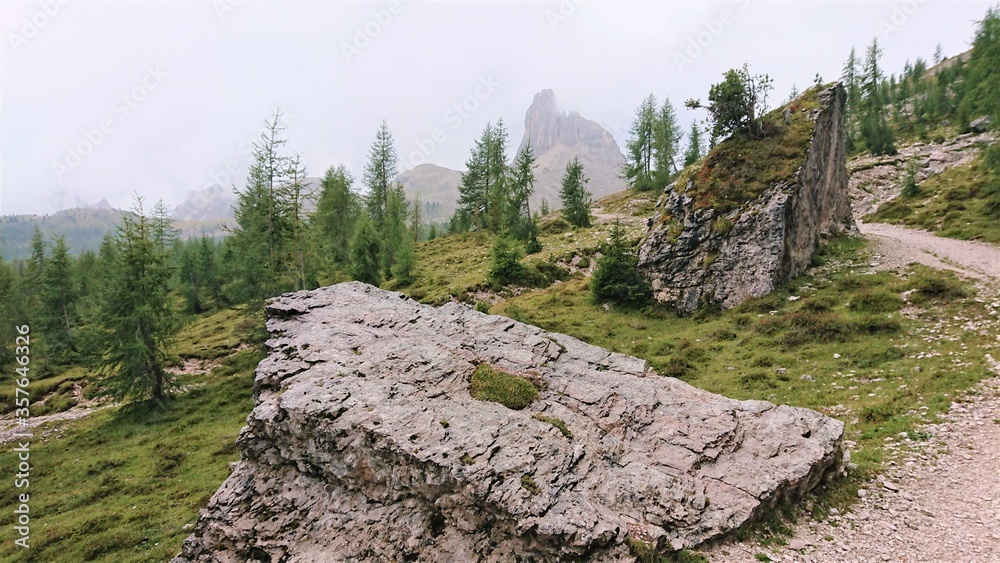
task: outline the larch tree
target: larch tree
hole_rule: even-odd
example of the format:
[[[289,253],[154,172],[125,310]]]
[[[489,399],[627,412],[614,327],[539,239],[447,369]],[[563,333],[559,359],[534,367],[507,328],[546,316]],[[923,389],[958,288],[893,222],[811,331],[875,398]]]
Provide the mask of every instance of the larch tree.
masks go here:
[[[108,266],[110,283],[105,293],[100,313],[101,335],[100,367],[108,375],[104,380],[106,390],[118,399],[147,400],[161,404],[168,396],[170,381],[169,374],[165,369],[168,343],[179,328],[166,281],[172,276],[167,263],[168,256],[160,251],[154,236],[151,219],[144,215],[141,198],[137,197],[130,213],[124,213],[114,236],[114,249]]]
[[[368,159],[363,171],[362,182],[367,189],[366,202],[369,215],[375,227],[380,232],[384,226],[387,210],[389,203],[389,192],[397,175],[398,157],[392,136],[384,119],[377,132],[376,137],[369,149]]]

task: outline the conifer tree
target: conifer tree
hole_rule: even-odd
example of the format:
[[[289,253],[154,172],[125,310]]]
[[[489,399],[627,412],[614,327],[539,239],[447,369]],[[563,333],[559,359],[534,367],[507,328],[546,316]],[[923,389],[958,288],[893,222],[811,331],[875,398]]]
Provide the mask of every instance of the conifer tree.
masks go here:
[[[363,171],[362,182],[368,190],[366,200],[369,216],[376,230],[381,231],[384,227],[389,200],[390,190],[397,175],[398,158],[393,138],[384,119],[377,132],[376,137],[370,148],[367,162]]]
[[[663,105],[658,109],[653,131],[653,158],[655,166],[655,171],[652,176],[653,188],[661,189],[669,183],[670,179],[677,171],[676,159],[679,152],[679,144],[682,134],[676,115],[675,109],[668,98],[664,98]]]
[[[582,228],[590,226],[590,212],[589,208],[591,196],[585,185],[590,180],[585,174],[578,157],[574,157],[566,166],[566,170],[562,178],[562,185],[560,193],[563,208],[562,212],[563,216],[571,225]]]
[[[130,213],[124,213],[114,236],[114,249],[109,265],[109,285],[105,294],[100,315],[100,322],[102,326],[100,364],[108,376],[104,381],[106,389],[118,399],[150,400],[154,403],[162,403],[168,395],[170,379],[165,367],[167,346],[178,327],[166,283],[172,274],[167,265],[167,255],[159,251],[150,218],[144,215],[141,198],[137,197]]]
[[[655,95],[651,94],[645,98],[637,109],[629,132],[630,137],[626,144],[626,162],[621,176],[628,182],[629,186],[638,191],[648,191],[653,188],[654,152],[655,139],[657,126],[657,101]]]
[[[700,129],[696,121],[692,123],[690,132],[688,136],[688,146],[685,154],[684,167],[690,166],[700,160],[702,155],[702,145]]]
[[[326,172],[322,181],[319,200],[313,216],[313,222],[317,229],[322,254],[329,257],[334,267],[346,268],[350,260],[350,248],[359,211],[359,200],[352,190],[353,178],[349,171],[342,165],[335,168],[331,166]]]
[[[519,240],[525,241],[536,240],[537,234],[537,229],[531,214],[529,199],[534,193],[535,176],[534,171],[535,161],[534,150],[529,140],[511,166],[510,179],[510,230],[511,234]]]
[[[43,278],[44,282],[40,287],[42,299],[41,316],[41,324],[42,332],[45,336],[46,348],[50,360],[57,364],[67,364],[72,358],[72,354],[77,351],[74,340],[74,330],[77,324],[76,307],[79,295],[74,279],[71,260],[64,238],[60,236],[56,240],[50,256],[46,261]]]
[[[381,258],[382,254],[382,244],[380,238],[373,225],[371,220],[365,213],[358,218],[351,246],[351,258],[350,273],[355,280],[377,286],[381,284],[382,278],[381,274],[382,268]]]
[[[860,133],[867,149],[873,154],[895,154],[894,136],[885,115],[885,97],[884,76],[879,65],[879,60],[882,52],[875,37],[867,51],[864,66],[864,74],[861,80],[862,108]]]

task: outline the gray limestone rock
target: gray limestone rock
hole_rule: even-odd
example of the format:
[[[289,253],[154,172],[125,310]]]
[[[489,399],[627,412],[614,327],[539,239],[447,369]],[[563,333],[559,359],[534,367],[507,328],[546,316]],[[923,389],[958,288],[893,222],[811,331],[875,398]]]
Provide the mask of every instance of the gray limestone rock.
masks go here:
[[[692,198],[671,185],[667,187],[657,210],[658,215],[673,217],[676,224],[650,221],[650,228],[640,250],[639,268],[650,281],[656,298],[674,305],[683,314],[691,313],[704,303],[718,304],[725,308],[733,307],[749,298],[765,295],[805,270],[822,237],[842,232],[857,232],[849,201],[844,120],[845,92],[840,84],[819,93],[820,108],[809,115],[815,121],[815,129],[803,162],[793,178],[778,183],[747,204],[727,212],[709,208],[698,208]]]
[[[364,284],[350,283],[282,296],[268,304],[269,356],[256,368],[255,407],[238,439],[242,459],[200,515],[176,562],[481,561],[631,560],[627,538],[665,547],[691,547],[742,526],[784,498],[796,498],[846,467],[842,423],[807,409],[728,399],[653,373],[645,361],[615,353],[505,318],[485,315],[457,303],[434,308]],[[540,388],[538,399],[517,412],[495,403],[472,399],[468,390],[471,373],[482,363],[529,378]],[[570,438],[537,414],[561,420],[571,433]]]

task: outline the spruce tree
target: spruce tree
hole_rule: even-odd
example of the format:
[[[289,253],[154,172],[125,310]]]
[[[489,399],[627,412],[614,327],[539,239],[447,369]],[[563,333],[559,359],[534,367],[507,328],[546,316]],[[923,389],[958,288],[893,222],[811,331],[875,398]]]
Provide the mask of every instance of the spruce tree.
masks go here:
[[[506,179],[507,175],[506,156],[508,134],[501,119],[496,124],[488,123],[481,136],[476,142],[466,163],[466,172],[462,174],[462,181],[459,187],[459,202],[460,210],[469,217],[476,228],[497,232],[506,226],[510,202],[510,196]]]
[[[101,331],[101,350],[99,361],[102,370],[109,375],[104,381],[106,390],[118,399],[149,400],[155,403],[162,403],[168,395],[170,379],[165,367],[167,346],[178,327],[167,285],[171,272],[167,265],[167,255],[160,251],[154,237],[152,220],[144,215],[141,198],[137,197],[130,213],[123,214],[114,237],[114,251],[109,265],[109,285],[105,294],[100,315]]]
[[[563,216],[571,225],[582,228],[591,226],[589,208],[591,196],[585,187],[589,179],[585,174],[578,157],[574,157],[567,165],[562,180],[562,185],[560,193],[563,208],[562,212]]]

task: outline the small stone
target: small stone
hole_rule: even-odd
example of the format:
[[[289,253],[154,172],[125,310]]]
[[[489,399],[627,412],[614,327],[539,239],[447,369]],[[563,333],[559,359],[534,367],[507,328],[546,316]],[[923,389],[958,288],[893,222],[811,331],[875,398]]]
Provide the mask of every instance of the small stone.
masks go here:
[[[858,498],[865,498],[867,495],[867,490],[865,489],[859,489],[857,493]]]
[[[895,484],[890,481],[886,480],[882,484],[884,488],[890,491],[894,492],[898,492],[900,490],[899,489]]]
[[[802,550],[806,548],[808,544],[804,540],[798,539],[793,539],[788,542],[787,547],[792,550],[799,551],[797,550]]]
[[[834,359],[839,359],[841,358],[841,354],[837,353],[834,353],[833,356]]]

